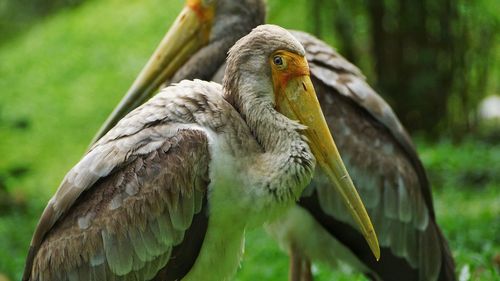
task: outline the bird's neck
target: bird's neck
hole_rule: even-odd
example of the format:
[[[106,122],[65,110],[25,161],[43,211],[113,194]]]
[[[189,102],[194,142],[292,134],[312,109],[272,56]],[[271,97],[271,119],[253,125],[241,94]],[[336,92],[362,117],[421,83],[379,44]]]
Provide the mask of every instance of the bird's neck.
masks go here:
[[[248,73],[244,78],[236,75],[224,81],[223,92],[224,98],[237,110],[248,126],[254,136],[265,152],[272,153],[279,153],[288,151],[293,143],[302,142],[305,144],[304,138],[300,135],[300,131],[305,129],[306,127],[288,118],[276,111],[273,104],[274,94],[271,92],[273,88],[270,83],[262,80],[259,74],[254,74]],[[254,82],[259,80],[259,84]]]
[[[297,122],[289,119],[275,110],[273,104],[262,97],[273,97],[268,93],[259,92],[240,84],[239,89],[246,89],[245,93],[233,99],[229,99],[238,110],[264,152],[258,155],[251,170],[259,174],[254,177],[260,181],[256,186],[261,186],[268,193],[272,194],[271,201],[294,202],[311,179],[315,164],[315,160],[305,139],[300,132],[306,128]],[[262,90],[270,87],[263,87]]]
[[[265,152],[279,156],[287,157],[289,154],[293,154],[295,146],[292,144],[302,144],[307,145],[300,133],[300,131],[305,129],[305,127],[296,122],[292,121],[276,111],[273,107],[267,104],[259,104],[251,107],[252,114],[246,114],[246,121],[254,136]]]

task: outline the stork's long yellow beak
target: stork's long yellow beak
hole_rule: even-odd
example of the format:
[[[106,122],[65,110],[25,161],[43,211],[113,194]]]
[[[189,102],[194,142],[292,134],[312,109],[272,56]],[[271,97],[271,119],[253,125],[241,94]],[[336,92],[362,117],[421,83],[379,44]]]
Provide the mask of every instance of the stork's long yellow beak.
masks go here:
[[[200,0],[187,0],[186,5],[177,18],[145,66],[128,91],[125,96],[107,119],[93,139],[91,144],[93,144],[115,125],[119,120],[132,110],[140,105],[149,99],[163,83],[173,76],[173,75],[195,52],[208,43],[214,14],[214,6],[211,4],[207,6],[203,5]]]
[[[309,75],[309,69],[305,58],[288,52],[283,52],[279,54],[287,65],[283,69],[273,68],[272,72],[276,98],[276,106],[277,110],[289,118],[296,120],[308,127],[304,133],[309,140],[311,149],[316,158],[318,164],[328,177],[332,184],[336,188],[343,198],[351,214],[359,226],[361,231],[374,255],[377,260],[380,258],[380,250],[378,240],[370,219],[355,187],[344,165],[328,127],[324,117]]]

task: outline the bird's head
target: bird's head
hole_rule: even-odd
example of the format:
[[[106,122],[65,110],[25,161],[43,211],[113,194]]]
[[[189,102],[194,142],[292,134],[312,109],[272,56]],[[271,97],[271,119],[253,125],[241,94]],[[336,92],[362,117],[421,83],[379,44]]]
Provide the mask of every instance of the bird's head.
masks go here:
[[[248,35],[237,41],[228,53],[226,69],[223,82],[225,88],[231,92],[231,96],[227,97],[236,108],[241,108],[246,105],[238,99],[244,98],[248,101],[248,96],[250,92],[256,96],[257,102],[263,102],[268,103],[279,109],[283,97],[282,94],[289,82],[296,78],[309,76],[309,69],[303,46],[286,30],[278,26],[272,25],[261,25],[252,30]],[[244,89],[251,84],[252,90]],[[244,95],[237,92],[243,91]]]
[[[238,41],[229,52],[226,70],[223,82],[225,91],[226,99],[236,107],[247,121],[256,116],[255,110],[251,117],[252,107],[260,107],[268,105],[289,119],[297,121],[307,128],[299,133],[304,135],[309,142],[309,146],[318,164],[344,199],[352,215],[358,224],[369,245],[377,259],[381,256],[377,238],[364,206],[344,165],[324,117],[312,83],[308,64],[303,46],[286,30],[274,25],[263,25],[256,28],[249,34]]]

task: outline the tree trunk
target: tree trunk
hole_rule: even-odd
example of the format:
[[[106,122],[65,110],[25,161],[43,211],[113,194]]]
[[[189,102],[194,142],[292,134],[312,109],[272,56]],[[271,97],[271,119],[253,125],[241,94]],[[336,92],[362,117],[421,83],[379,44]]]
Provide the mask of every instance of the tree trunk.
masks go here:
[[[447,116],[447,103],[452,84],[450,63],[452,52],[450,52],[452,41],[449,37],[450,8],[452,0],[421,1],[407,0],[390,1],[378,0],[370,0],[368,5],[370,21],[372,26],[372,40],[376,74],[377,78],[376,87],[380,93],[386,97],[405,126],[411,131],[423,131],[432,136],[439,128],[439,124]]]

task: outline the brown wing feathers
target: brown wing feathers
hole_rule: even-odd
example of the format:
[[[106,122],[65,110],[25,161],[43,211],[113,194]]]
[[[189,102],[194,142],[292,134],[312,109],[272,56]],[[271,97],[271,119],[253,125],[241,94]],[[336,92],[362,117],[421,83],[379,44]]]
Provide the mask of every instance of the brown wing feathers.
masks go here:
[[[319,203],[318,195],[315,191],[311,196],[300,198],[299,205],[304,208],[334,237],[344,245],[349,248],[351,252],[355,254],[366,266],[372,270],[385,281],[417,281],[418,271],[409,266],[407,261],[394,255],[388,247],[381,247],[381,259],[378,263],[373,257],[369,248],[360,232],[349,224],[341,221],[329,215],[323,211]],[[378,280],[373,276],[369,276],[374,280]],[[364,273],[370,275],[369,271]],[[390,263],[390,267],[386,266]]]
[[[187,230],[184,235],[184,240],[172,249],[171,258],[166,265],[157,274],[153,280],[156,281],[173,281],[180,280],[187,274],[194,263],[202,246],[208,225],[207,197],[204,195],[202,204],[198,204],[204,208],[197,212],[193,219],[191,226]]]
[[[127,163],[116,168],[107,176],[98,180],[93,186],[82,193],[75,203],[45,236],[39,249],[35,254],[32,280],[64,280],[69,278],[73,280],[109,280],[115,275],[130,278],[126,280],[146,280],[154,278],[159,270],[167,265],[171,258],[176,258],[176,263],[193,264],[202,242],[186,240],[185,232],[192,228],[198,231],[197,236],[204,236],[207,220],[206,214],[199,214],[192,225],[193,216],[201,210],[208,182],[208,147],[204,133],[197,131],[181,130],[175,136],[166,140],[159,148],[147,154],[130,156]],[[193,245],[189,256],[183,256],[176,251],[180,245]]]

